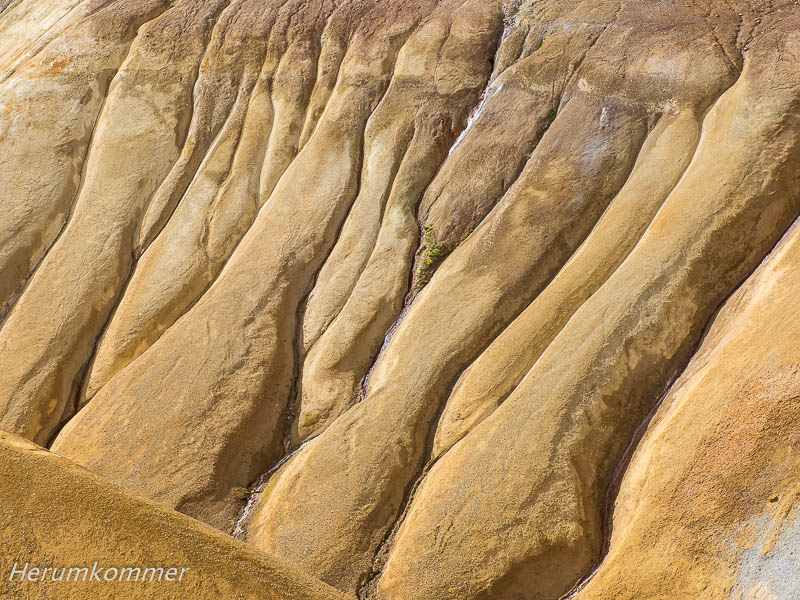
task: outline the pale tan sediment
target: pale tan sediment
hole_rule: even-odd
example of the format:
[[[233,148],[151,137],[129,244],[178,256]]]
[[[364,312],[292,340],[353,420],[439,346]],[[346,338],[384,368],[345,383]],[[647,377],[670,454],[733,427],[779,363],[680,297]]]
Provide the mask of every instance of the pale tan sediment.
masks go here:
[[[557,597],[590,571],[601,555],[604,493],[636,427],[689,356],[718,305],[758,264],[800,211],[800,198],[794,185],[800,166],[800,131],[789,124],[798,99],[791,87],[779,92],[766,86],[764,73],[781,66],[781,55],[766,44],[745,65],[744,74],[710,111],[695,160],[628,258],[587,302],[577,311],[504,404],[441,457],[422,483],[398,534],[379,584],[383,597],[439,598],[445,595],[474,598],[509,598],[534,589],[533,598]]]
[[[448,401],[437,429],[433,453],[434,458],[445,452],[501,404],[519,383],[541,354],[574,313],[606,280],[627,256],[636,244],[665,199],[677,183],[692,159],[700,136],[700,124],[693,108],[681,112],[665,114],[651,133],[641,151],[630,177],[585,241],[541,294],[492,343],[458,380]]]
[[[296,309],[324,258],[328,254],[357,189],[364,125],[388,86],[394,58],[413,24],[407,19],[394,23],[383,35],[363,34],[353,41],[342,68],[342,75],[324,116],[312,139],[302,150],[209,291],[148,350],[116,375],[63,430],[53,445],[58,452],[134,490],[229,531],[240,505],[232,489],[250,484],[281,456],[287,403],[292,383]],[[144,419],[149,423],[145,431],[132,425]],[[169,477],[152,479],[150,472],[170,473]],[[253,285],[254,274],[259,274],[259,285]],[[156,381],[160,392],[152,393]]]
[[[133,241],[142,208],[178,155],[185,118],[185,99],[191,88],[194,55],[201,50],[208,16],[220,9],[218,3],[211,3],[199,14],[186,4],[179,4],[141,28],[126,59],[114,76],[90,141],[91,145],[79,177],[80,185],[68,221],[36,270],[0,330],[0,359],[5,366],[0,375],[0,389],[6,400],[0,410],[0,427],[44,444],[63,420],[70,415],[83,371],[133,265]],[[164,48],[150,43],[151,35],[167,34],[175,28],[194,32],[175,48],[175,55],[164,69]],[[102,10],[96,16],[103,16],[117,28],[125,13],[104,14]],[[25,213],[33,208],[20,197]],[[127,10],[135,10],[139,5],[132,2]],[[128,23],[130,37],[137,33]]]

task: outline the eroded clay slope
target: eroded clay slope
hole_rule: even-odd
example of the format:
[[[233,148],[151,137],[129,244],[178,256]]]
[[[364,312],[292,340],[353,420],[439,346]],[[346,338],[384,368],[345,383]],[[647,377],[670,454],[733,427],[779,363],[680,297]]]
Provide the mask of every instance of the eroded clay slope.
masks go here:
[[[116,0],[15,0],[0,8],[0,180],[4,185],[0,243],[0,428],[35,441],[125,488],[219,528],[362,599],[558,599],[603,564],[582,594],[642,596],[650,573],[681,570],[662,597],[708,593],[708,598],[740,598],[755,563],[738,529],[769,513],[720,505],[714,534],[739,546],[694,569],[682,536],[692,535],[677,502],[662,500],[693,478],[695,448],[716,443],[730,392],[755,377],[787,395],[773,443],[785,443],[796,422],[790,335],[779,309],[791,294],[750,301],[796,265],[787,240],[763,263],[800,214],[800,8],[794,0]],[[781,469],[748,391],[738,443],[776,479]],[[761,498],[767,487],[719,461],[690,493],[713,496],[719,479]],[[783,336],[773,360],[747,349],[771,326]],[[650,531],[684,554],[659,564]],[[688,394],[700,367],[721,362],[707,374],[709,393]],[[611,522],[618,481],[643,430],[648,432],[629,469]],[[664,395],[679,415],[648,422]],[[783,515],[793,514],[796,497],[776,492]],[[733,574],[716,588],[708,582],[723,567]],[[690,428],[681,424],[697,408],[708,413]],[[794,538],[775,534],[775,547],[796,548]]]
[[[793,303],[800,293],[800,227],[796,224],[756,274],[726,303],[692,362],[670,391],[635,454],[623,480],[615,512],[611,551],[599,571],[577,598],[581,600],[615,598],[659,599],[666,598],[793,598],[798,592],[800,521],[797,504],[800,497],[800,349],[800,317]]]

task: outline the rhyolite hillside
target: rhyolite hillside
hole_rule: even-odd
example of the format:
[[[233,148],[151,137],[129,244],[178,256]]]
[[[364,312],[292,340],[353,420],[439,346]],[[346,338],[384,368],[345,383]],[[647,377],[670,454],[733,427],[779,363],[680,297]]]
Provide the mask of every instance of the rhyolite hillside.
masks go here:
[[[151,590],[149,598],[335,598],[336,592],[306,574],[361,600],[790,600],[800,597],[800,218],[800,4],[795,0],[0,0],[0,431],[2,539],[20,542],[19,558],[75,556],[87,548],[149,558],[165,551],[159,529],[186,536],[187,557],[215,571],[194,588]],[[37,484],[35,495],[22,485],[25,473]],[[149,518],[138,539],[126,531]],[[92,515],[99,504],[109,512],[101,523]],[[216,568],[222,546],[232,564]],[[101,587],[74,598],[112,593]]]

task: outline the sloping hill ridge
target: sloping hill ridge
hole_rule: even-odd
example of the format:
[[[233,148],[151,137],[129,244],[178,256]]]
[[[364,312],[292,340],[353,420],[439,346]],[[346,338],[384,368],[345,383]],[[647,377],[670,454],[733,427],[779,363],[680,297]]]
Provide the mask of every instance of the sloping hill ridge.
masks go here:
[[[0,446],[5,472],[21,452],[65,477],[40,483],[48,489],[91,477],[84,494],[139,508],[142,496],[162,506],[171,523],[223,544],[202,525],[173,514],[170,508],[246,541],[253,549],[314,576],[361,600],[788,599],[800,597],[800,221],[800,3],[782,0],[0,0],[0,429],[50,449],[61,459],[7,435]],[[31,502],[25,510],[30,526],[47,507]],[[4,498],[15,480],[1,478]]]
[[[115,600],[193,599],[346,600],[347,596],[304,574],[256,551],[205,525],[154,503],[134,496],[60,457],[16,436],[0,433],[0,458],[3,468],[3,484],[0,491],[3,509],[0,522],[4,535],[0,554],[4,576],[0,580],[0,597],[5,599],[38,598],[65,600],[85,600],[95,598]],[[150,574],[142,572],[120,573],[126,567],[132,569],[164,569]],[[43,572],[44,564],[59,573]],[[164,574],[171,567],[178,573]],[[31,576],[31,568],[40,572]]]

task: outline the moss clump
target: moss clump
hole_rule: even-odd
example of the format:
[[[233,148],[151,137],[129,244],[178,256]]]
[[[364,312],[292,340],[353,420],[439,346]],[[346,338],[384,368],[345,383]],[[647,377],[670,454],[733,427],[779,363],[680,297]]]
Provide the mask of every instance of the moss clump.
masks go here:
[[[545,35],[541,41],[539,47],[539,49],[541,49],[550,37],[550,35],[549,33]]]
[[[306,413],[303,417],[300,423],[300,428],[308,428],[313,426],[317,424],[321,419],[321,415],[318,413]]]
[[[231,489],[231,491],[235,498],[241,501],[246,501],[250,499],[252,492],[248,488],[242,487],[235,487]]]
[[[419,275],[419,280],[422,285],[427,284],[430,280],[433,268],[435,264],[445,258],[450,253],[443,244],[437,243],[433,238],[431,226],[423,226],[424,238],[424,243],[427,249],[424,262]]]
[[[443,261],[453,250],[453,248],[447,248],[444,244],[438,243],[433,238],[431,226],[423,226],[424,238],[424,243],[427,249],[423,263],[418,276],[419,283],[424,286],[429,282],[435,265]],[[469,230],[456,245],[457,246],[464,242],[476,229],[473,225]]]

